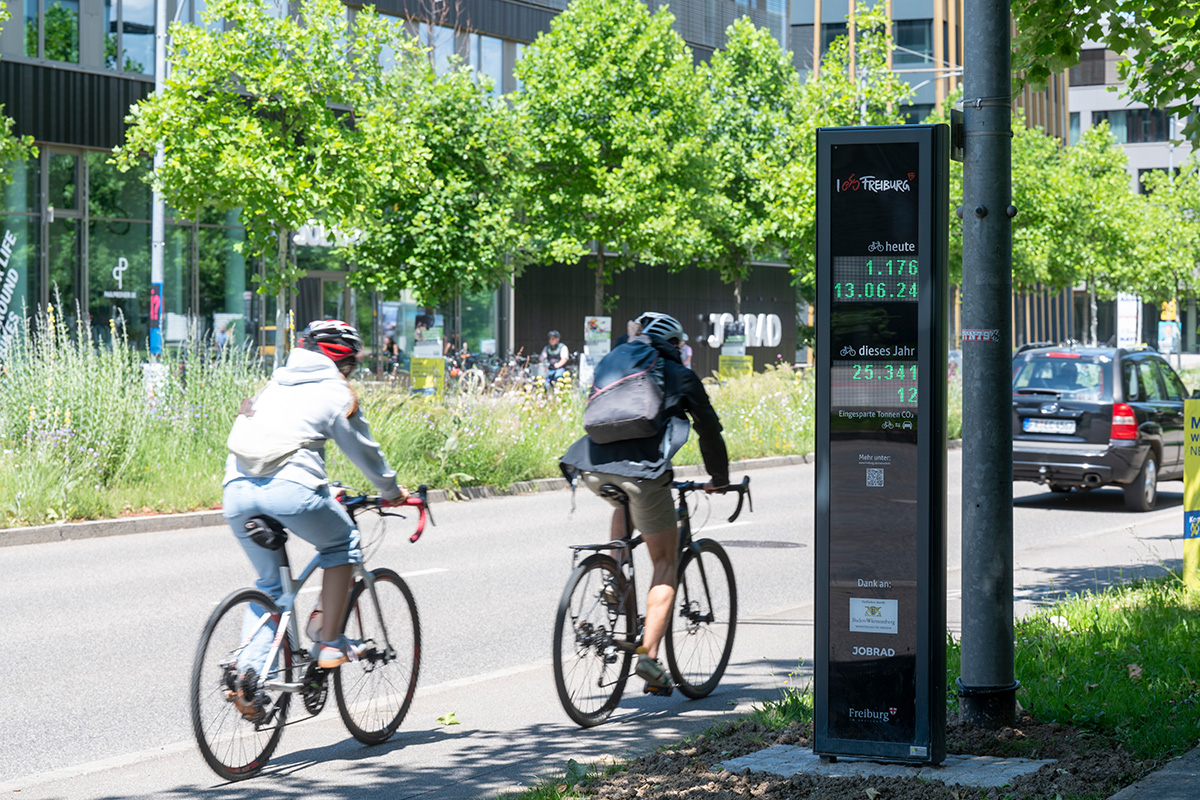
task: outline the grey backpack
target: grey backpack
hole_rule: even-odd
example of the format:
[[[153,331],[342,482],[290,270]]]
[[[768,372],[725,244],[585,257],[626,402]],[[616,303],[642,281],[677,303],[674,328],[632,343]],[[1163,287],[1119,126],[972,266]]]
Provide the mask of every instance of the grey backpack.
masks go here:
[[[586,404],[583,417],[584,428],[591,440],[599,444],[650,437],[661,433],[664,401],[664,367],[662,357],[646,337],[640,336],[619,345],[601,360],[595,369],[592,389]]]

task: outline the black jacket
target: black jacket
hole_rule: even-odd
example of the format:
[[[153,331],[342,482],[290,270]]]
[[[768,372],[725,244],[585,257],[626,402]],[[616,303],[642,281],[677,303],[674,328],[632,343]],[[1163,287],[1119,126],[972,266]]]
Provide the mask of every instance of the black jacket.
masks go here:
[[[639,479],[650,479],[658,477],[671,468],[671,457],[686,443],[689,433],[688,416],[692,421],[699,437],[699,447],[706,468],[715,484],[720,486],[728,483],[728,454],[721,432],[722,426],[704,387],[696,373],[682,365],[679,349],[657,335],[650,335],[650,341],[663,357],[664,371],[664,412],[668,422],[663,433],[652,437],[601,444],[595,443],[586,435],[576,441],[560,459],[565,474],[577,470],[603,472]],[[628,339],[623,336],[616,341],[618,348]]]

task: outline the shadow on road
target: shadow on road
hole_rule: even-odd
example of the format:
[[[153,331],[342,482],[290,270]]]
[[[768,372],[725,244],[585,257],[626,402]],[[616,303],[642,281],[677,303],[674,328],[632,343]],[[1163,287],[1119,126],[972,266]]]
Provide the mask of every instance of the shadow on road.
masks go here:
[[[1084,512],[1101,513],[1121,512],[1125,509],[1123,491],[1119,488],[1110,487],[1086,492],[1074,491],[1065,494],[1052,492],[1048,488],[1043,492],[1013,498],[1014,506],[1025,508],[1061,509]],[[1160,483],[1155,512],[1182,506],[1183,500],[1182,484],[1178,482]],[[1140,514],[1128,511],[1131,521],[1136,521]]]
[[[360,744],[332,725],[327,730],[339,739],[325,746],[289,751],[286,734],[275,757],[261,775],[244,782],[164,786],[143,795],[114,789],[104,800],[128,800],[133,797],[190,798],[202,796],[207,800],[249,800],[253,798],[389,798],[493,798],[517,784],[535,786],[539,778],[563,773],[570,758],[585,762],[606,757],[638,754],[703,730],[746,701],[757,703],[778,698],[780,690],[728,677],[713,695],[693,702],[677,694],[667,699],[637,694],[642,681],[632,677],[620,707],[608,723],[588,731],[577,727],[562,715],[560,719],[504,730],[474,729],[464,726],[401,730],[388,742],[371,748]],[[808,665],[765,659],[753,666],[756,675],[767,671],[778,676],[781,688],[788,674]],[[527,701],[514,695],[512,709],[520,709]],[[324,767],[318,776],[309,769],[318,764]]]

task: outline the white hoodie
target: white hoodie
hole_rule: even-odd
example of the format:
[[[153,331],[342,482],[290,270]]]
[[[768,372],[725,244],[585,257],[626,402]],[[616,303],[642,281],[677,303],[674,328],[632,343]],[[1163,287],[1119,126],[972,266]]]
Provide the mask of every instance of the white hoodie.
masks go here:
[[[394,473],[383,456],[379,445],[371,436],[367,422],[358,409],[346,417],[354,401],[352,391],[332,360],[320,353],[302,349],[292,349],[286,365],[276,370],[272,379],[253,402],[254,416],[263,415],[272,421],[272,428],[279,427],[294,435],[295,441],[319,443],[299,450],[277,472],[265,477],[291,481],[316,490],[328,484],[324,456],[324,442],[332,439],[387,500],[401,496]],[[241,467],[236,456],[230,452],[227,459],[223,484],[242,477],[253,477]]]

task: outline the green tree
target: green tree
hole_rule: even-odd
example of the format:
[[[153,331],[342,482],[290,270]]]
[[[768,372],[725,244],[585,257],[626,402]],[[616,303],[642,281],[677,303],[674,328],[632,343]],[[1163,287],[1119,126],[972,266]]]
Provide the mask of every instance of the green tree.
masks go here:
[[[801,145],[782,177],[780,187],[769,212],[777,220],[772,223],[786,243],[790,266],[796,274],[801,295],[811,302],[815,297],[815,194],[816,128],[830,126],[901,124],[900,107],[914,95],[912,88],[887,66],[887,58],[894,45],[882,6],[857,14],[853,69],[848,37],[840,37],[833,41],[822,60],[818,76],[805,81],[801,90],[799,116],[804,125],[794,133]],[[804,198],[794,203],[788,198]]]
[[[274,253],[276,265],[260,290],[275,289],[281,294],[276,324],[276,354],[283,353],[285,292],[303,272],[288,264],[288,232],[316,220],[343,232],[368,226],[377,213],[366,201],[381,189],[406,190],[422,177],[427,153],[415,136],[407,107],[397,103],[393,83],[401,79],[379,63],[383,46],[406,53],[412,46],[368,6],[358,12],[352,27],[347,24],[347,8],[338,0],[300,0],[292,17],[274,5],[253,0],[210,0],[203,16],[207,26],[172,25],[171,72],[163,89],[131,108],[126,144],[114,151],[118,165],[130,169],[162,142],[165,159],[151,179],[173,207],[190,210],[210,206],[222,211],[239,207],[251,255]]]
[[[1200,264],[1200,160],[1194,152],[1181,167],[1178,174],[1156,171],[1143,175],[1142,181],[1148,192],[1144,197],[1146,220],[1137,228],[1143,257],[1139,259],[1142,268],[1135,272],[1136,283],[1133,289],[1147,301],[1158,302],[1175,301],[1177,306],[1181,297],[1195,294],[1200,287],[1197,277],[1197,268]]]
[[[11,175],[6,168],[10,162],[21,162],[38,154],[38,150],[33,144],[33,138],[29,136],[17,136],[12,133],[14,120],[3,113],[4,106],[0,103],[0,186],[6,185],[11,179]],[[0,0],[0,27],[11,17],[4,2]]]
[[[1082,45],[1088,38],[1125,57],[1116,65],[1127,96],[1152,108],[1165,109],[1191,117],[1183,133],[1196,141],[1200,135],[1200,119],[1191,114],[1200,81],[1200,28],[1197,24],[1197,3],[1193,0],[1057,0],[1014,0],[1011,5],[1018,32],[1013,42],[1013,66],[1034,86],[1044,86],[1050,75],[1079,64]]]
[[[348,253],[357,266],[350,278],[357,285],[389,293],[402,288],[411,289],[421,305],[435,305],[460,295],[494,289],[512,272],[510,255],[517,249],[517,232],[513,220],[512,193],[512,116],[505,100],[491,98],[489,78],[480,87],[472,70],[459,66],[440,75],[428,58],[420,57],[405,66],[404,81],[393,83],[398,105],[406,104],[417,127],[416,136],[430,154],[428,165],[431,179],[406,186],[386,187],[371,198],[371,203],[382,210],[381,217]]]
[[[717,269],[725,282],[734,284],[734,315],[741,314],[742,282],[748,277],[754,256],[783,251],[785,239],[778,229],[781,215],[769,213],[775,205],[800,203],[803,198],[787,194],[796,187],[782,178],[803,145],[796,134],[807,130],[799,116],[801,85],[791,59],[767,29],[756,27],[749,17],[742,17],[726,30],[726,47],[714,53],[709,63],[700,67],[700,74],[708,92],[709,107],[706,148],[713,160],[713,191],[706,219],[708,246],[702,249],[700,265]]]
[[[1064,179],[1072,197],[1058,206],[1059,226],[1050,239],[1053,243],[1048,255],[1048,269],[1063,274],[1074,273],[1086,283],[1089,299],[1089,341],[1095,344],[1097,335],[1097,299],[1114,299],[1118,293],[1132,288],[1136,283],[1139,256],[1137,229],[1145,218],[1140,206],[1141,198],[1130,191],[1126,154],[1116,143],[1106,123],[1088,128],[1078,143],[1065,151],[1063,162]]]
[[[529,47],[515,69],[524,89],[515,98],[528,165],[523,182],[524,212],[535,258],[572,263],[594,251],[595,296],[594,313],[604,313],[604,287],[616,272],[639,261],[653,263],[689,261],[704,233],[698,215],[699,201],[707,193],[703,94],[689,49],[671,27],[674,17],[664,8],[651,15],[642,0],[574,0]]]

